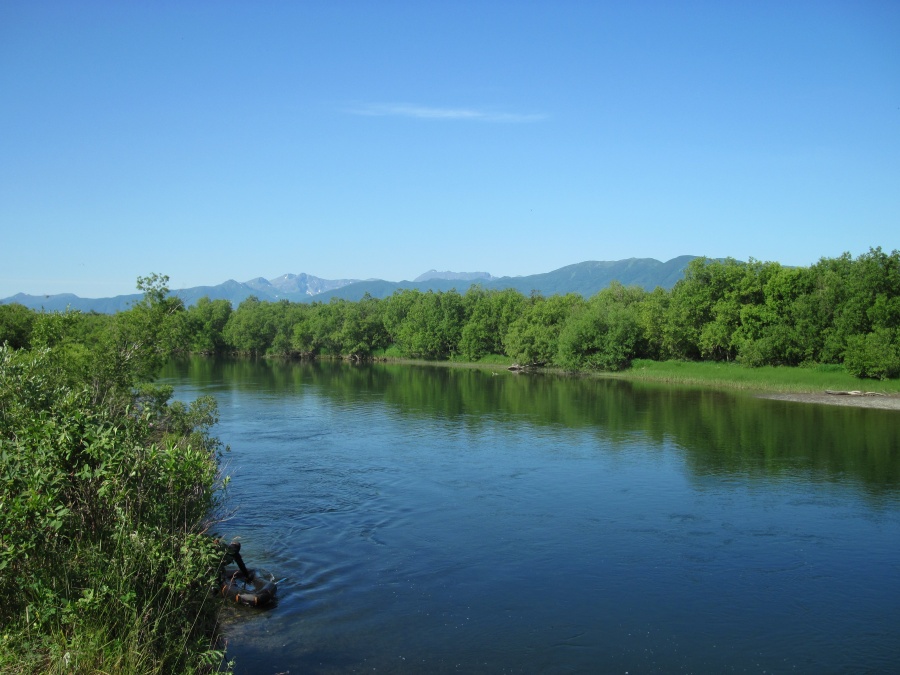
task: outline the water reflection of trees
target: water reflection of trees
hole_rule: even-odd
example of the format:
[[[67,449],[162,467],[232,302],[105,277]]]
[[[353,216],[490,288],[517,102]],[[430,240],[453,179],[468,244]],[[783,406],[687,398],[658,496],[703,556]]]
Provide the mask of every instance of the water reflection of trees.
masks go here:
[[[797,476],[802,470],[827,479],[849,477],[864,482],[870,491],[900,488],[900,416],[891,411],[803,404],[761,399],[744,394],[601,379],[543,375],[516,376],[477,369],[380,364],[354,366],[340,362],[289,362],[265,360],[192,358],[170,363],[164,377],[186,377],[196,384],[299,395],[311,390],[343,406],[374,399],[403,414],[457,420],[473,429],[489,423],[590,428],[609,445],[632,443],[638,435],[656,444],[674,443],[685,451],[688,464],[696,475],[739,473],[749,477]]]

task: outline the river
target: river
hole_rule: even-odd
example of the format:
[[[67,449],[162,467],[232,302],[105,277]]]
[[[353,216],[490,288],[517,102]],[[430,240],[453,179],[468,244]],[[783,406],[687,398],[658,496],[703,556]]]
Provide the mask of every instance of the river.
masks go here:
[[[744,394],[597,379],[388,364],[300,363],[197,358],[169,363],[163,378],[183,400],[210,393],[219,401],[220,421],[215,433],[231,448],[224,456],[229,514],[218,530],[227,537],[240,537],[246,561],[281,578],[277,605],[266,611],[227,605],[222,612],[229,653],[239,675],[286,673],[773,673],[895,672],[900,665],[900,413],[767,400]]]

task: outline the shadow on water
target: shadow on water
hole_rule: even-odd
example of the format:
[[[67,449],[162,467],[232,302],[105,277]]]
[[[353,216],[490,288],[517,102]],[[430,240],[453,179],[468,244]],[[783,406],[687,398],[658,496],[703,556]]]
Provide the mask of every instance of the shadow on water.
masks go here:
[[[819,478],[859,481],[871,498],[900,486],[900,424],[894,411],[806,404],[756,398],[748,394],[601,379],[545,375],[515,375],[475,369],[381,364],[355,366],[339,362],[290,362],[266,360],[193,358],[171,362],[162,376],[233,389],[302,396],[308,387],[338,406],[353,406],[365,400],[377,400],[405,415],[449,420],[475,430],[488,423],[522,424],[592,430],[611,448],[634,442],[636,435],[652,444],[674,443],[685,451],[687,464],[694,477],[729,473],[772,479],[806,470]]]

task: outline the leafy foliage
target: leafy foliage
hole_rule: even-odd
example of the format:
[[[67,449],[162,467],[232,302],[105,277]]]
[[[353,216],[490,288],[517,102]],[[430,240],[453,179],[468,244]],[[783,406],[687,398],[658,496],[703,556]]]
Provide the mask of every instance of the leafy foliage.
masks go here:
[[[840,364],[859,377],[887,378],[899,376],[895,362],[900,330],[900,253],[874,249],[854,260],[847,254],[804,268],[786,268],[773,262],[693,259],[670,292],[658,286],[654,291],[614,283],[587,299],[575,294],[545,297],[534,291],[527,297],[514,289],[497,290],[474,285],[463,296],[454,289],[438,292],[403,289],[384,299],[364,296],[358,303],[334,298],[328,303],[265,302],[251,296],[232,311],[227,302],[204,299],[188,310],[168,294],[167,279],[156,275],[140,280],[147,298],[129,311],[112,317],[23,314],[21,309],[0,309],[0,327],[13,345],[51,346],[66,371],[88,373],[94,383],[94,401],[102,401],[107,394],[103,383],[118,382],[118,388],[147,377],[171,351],[222,352],[307,358],[324,357],[362,360],[385,354],[408,358],[481,360],[485,358],[510,359],[521,364],[578,369],[618,370],[627,367],[633,359],[736,361],[746,366]],[[96,344],[89,354],[83,346],[88,342]]]
[[[15,303],[0,305],[0,345],[5,343],[15,349],[27,347],[30,343],[31,334],[35,317],[34,313],[22,305]]]
[[[130,310],[101,323],[76,313],[36,315],[29,349],[0,346],[0,598],[0,623],[13,638],[0,641],[0,670],[7,672],[198,672],[222,656],[210,642],[216,619],[208,596],[222,553],[207,533],[217,506],[219,443],[208,434],[217,417],[213,399],[201,399],[189,405],[169,401],[173,390],[148,384],[163,360],[182,344],[181,302],[168,297],[165,278],[155,275],[139,281],[145,299]],[[88,343],[78,341],[87,334],[95,339]]]
[[[884,379],[900,377],[900,330],[880,327],[869,333],[852,335],[848,340],[844,361],[847,371],[858,377]]]
[[[228,300],[214,300],[204,297],[186,311],[185,315],[187,324],[186,329],[191,338],[190,347],[192,352],[209,354],[224,350],[226,346],[224,330],[232,313],[232,308]]]
[[[545,297],[534,291],[528,298],[512,288],[500,291],[474,285],[462,296],[454,290],[434,293],[405,288],[382,300],[367,296],[357,303],[334,299],[327,304],[264,303],[252,298],[244,302],[226,321],[222,334],[224,348],[244,353],[365,358],[381,353],[414,358],[479,360],[492,355],[531,365],[545,365],[573,369],[622,370],[635,358],[734,361],[753,367],[772,365],[843,364],[858,377],[897,377],[895,358],[900,323],[900,252],[886,254],[878,247],[854,260],[847,254],[806,268],[787,268],[772,262],[693,259],[670,292],[658,287],[651,292],[614,283],[587,300],[576,294]]]

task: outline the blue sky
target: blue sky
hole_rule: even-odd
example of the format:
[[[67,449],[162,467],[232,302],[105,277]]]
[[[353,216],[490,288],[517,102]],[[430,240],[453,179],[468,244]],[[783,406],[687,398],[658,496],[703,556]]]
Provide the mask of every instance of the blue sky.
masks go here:
[[[430,269],[531,275],[586,260],[644,257],[666,260],[682,254],[761,259],[802,266],[849,251],[854,257],[873,247],[900,249],[900,3],[896,2],[328,2],[0,2],[0,296],[70,292],[92,298],[133,292],[137,275],[168,273],[173,288],[304,272],[325,278],[410,279]]]

